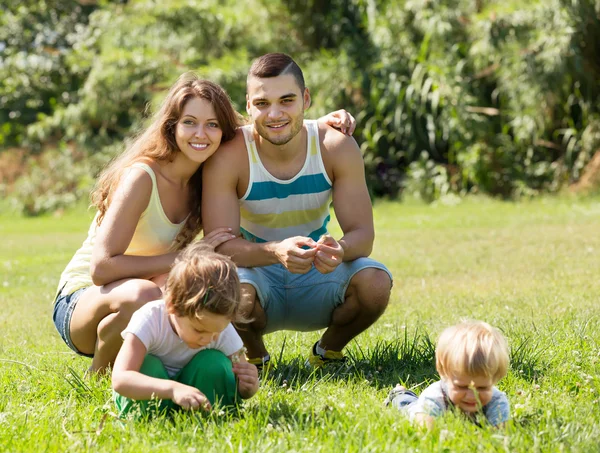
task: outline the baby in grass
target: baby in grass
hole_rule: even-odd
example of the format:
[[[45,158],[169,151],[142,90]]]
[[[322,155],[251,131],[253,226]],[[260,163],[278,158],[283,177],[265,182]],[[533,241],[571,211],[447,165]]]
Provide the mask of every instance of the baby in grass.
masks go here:
[[[507,341],[497,329],[484,322],[478,321],[468,321],[445,329],[439,338],[436,350],[436,367],[441,379],[428,387],[419,396],[398,384],[390,393],[386,401],[386,405],[392,405],[418,423],[431,427],[434,419],[450,409],[457,408],[470,419],[476,423],[484,417],[492,426],[502,426],[509,418],[509,404],[506,394],[497,389],[495,384],[506,375],[509,362],[509,357]]]

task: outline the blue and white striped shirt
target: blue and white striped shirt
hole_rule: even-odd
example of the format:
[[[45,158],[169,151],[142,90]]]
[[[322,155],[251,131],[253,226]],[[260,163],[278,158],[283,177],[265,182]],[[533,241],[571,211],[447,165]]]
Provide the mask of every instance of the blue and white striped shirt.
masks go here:
[[[307,120],[303,122],[308,134],[306,159],[303,168],[290,180],[281,180],[269,173],[260,160],[253,134],[253,125],[242,127],[248,154],[250,173],[247,191],[240,200],[240,215],[241,233],[245,239],[254,242],[280,241],[293,236],[307,236],[316,241],[327,232],[327,226],[330,219],[329,209],[331,202],[332,183],[326,172],[321,155],[317,121]]]

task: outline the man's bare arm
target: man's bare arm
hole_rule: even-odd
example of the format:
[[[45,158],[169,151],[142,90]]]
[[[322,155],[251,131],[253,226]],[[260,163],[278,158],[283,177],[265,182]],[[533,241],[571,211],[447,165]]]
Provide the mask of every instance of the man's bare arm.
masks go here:
[[[237,190],[238,181],[243,170],[240,159],[245,158],[244,141],[240,130],[237,136],[230,142],[222,145],[212,157],[205,162],[203,172],[202,214],[204,234],[209,234],[218,227],[229,227],[237,238],[230,241],[228,245],[223,244],[217,248],[219,252],[232,257],[236,264],[246,267],[261,266],[277,262],[270,251],[268,244],[255,244],[243,239],[240,233],[240,214]]]
[[[343,261],[350,261],[362,257],[369,256],[372,250],[374,239],[374,231],[372,206],[365,179],[364,164],[360,150],[354,139],[343,135],[335,131],[325,131],[323,145],[325,156],[331,167],[333,179],[333,206],[338,221],[343,232],[343,237],[338,241],[344,250]]]

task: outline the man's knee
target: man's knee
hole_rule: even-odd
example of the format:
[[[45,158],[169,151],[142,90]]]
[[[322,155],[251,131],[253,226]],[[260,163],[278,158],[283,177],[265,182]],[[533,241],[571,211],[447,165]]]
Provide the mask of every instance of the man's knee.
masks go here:
[[[350,281],[349,291],[355,295],[361,310],[364,311],[380,314],[384,312],[388,304],[391,292],[392,282],[388,273],[380,269],[374,268],[366,268],[357,273]]]

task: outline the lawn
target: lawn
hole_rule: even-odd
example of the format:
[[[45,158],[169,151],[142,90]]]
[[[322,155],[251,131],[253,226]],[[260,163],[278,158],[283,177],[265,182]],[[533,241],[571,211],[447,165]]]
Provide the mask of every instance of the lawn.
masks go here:
[[[302,364],[318,333],[281,332],[267,337],[267,344],[277,366],[266,378],[259,393],[236,414],[217,412],[205,417],[189,413],[146,421],[120,420],[114,416],[109,379],[83,379],[89,361],[70,352],[60,339],[51,321],[52,301],[60,273],[85,236],[92,214],[80,208],[60,216],[29,219],[0,214],[0,405],[0,451],[179,451],[183,452],[302,451],[441,451],[600,451],[600,337],[599,306],[600,199],[544,199],[515,203],[473,198],[454,206],[378,202],[375,208],[376,240],[373,257],[385,263],[394,274],[395,282],[389,309],[375,325],[348,346],[349,365],[311,372]],[[510,374],[498,385],[510,398],[512,420],[505,429],[479,428],[452,414],[439,419],[431,432],[415,427],[381,404],[390,387],[398,381],[418,392],[437,377],[433,361],[435,339],[443,328],[464,318],[483,319],[505,332],[512,350]]]

